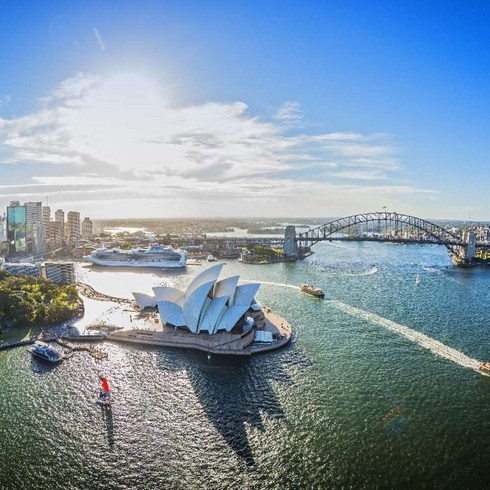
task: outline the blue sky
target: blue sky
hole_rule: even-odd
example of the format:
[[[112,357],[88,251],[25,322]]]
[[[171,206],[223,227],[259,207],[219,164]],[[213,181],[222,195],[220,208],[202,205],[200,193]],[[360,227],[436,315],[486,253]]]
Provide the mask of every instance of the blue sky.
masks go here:
[[[490,219],[490,199],[487,192],[490,170],[490,3],[482,1],[449,2],[355,1],[153,1],[54,1],[16,2],[1,0],[0,11],[0,210],[11,200],[48,200],[52,208],[73,209],[94,217],[265,216],[338,216],[386,208],[430,218]]]

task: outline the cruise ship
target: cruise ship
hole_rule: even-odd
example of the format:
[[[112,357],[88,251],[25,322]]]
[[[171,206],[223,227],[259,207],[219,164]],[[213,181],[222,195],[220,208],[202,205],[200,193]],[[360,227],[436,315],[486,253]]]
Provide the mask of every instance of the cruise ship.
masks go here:
[[[89,255],[82,257],[87,261],[97,265],[119,267],[142,267],[165,268],[180,268],[186,266],[187,255],[185,251],[179,250],[174,250],[173,248],[160,245],[153,245],[145,249],[120,250],[116,248],[112,249],[103,248],[94,251]]]

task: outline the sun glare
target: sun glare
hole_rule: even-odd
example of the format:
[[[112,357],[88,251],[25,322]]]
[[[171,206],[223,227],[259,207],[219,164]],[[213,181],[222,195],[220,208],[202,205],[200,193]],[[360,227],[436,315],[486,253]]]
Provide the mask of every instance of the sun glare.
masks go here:
[[[76,149],[92,155],[96,158],[126,168],[135,168],[143,158],[148,163],[154,160],[153,152],[149,148],[148,142],[159,137],[166,126],[165,116],[169,104],[163,93],[154,81],[140,74],[123,73],[103,80],[87,95],[81,108],[76,111],[66,111],[64,122],[73,136],[72,142]]]

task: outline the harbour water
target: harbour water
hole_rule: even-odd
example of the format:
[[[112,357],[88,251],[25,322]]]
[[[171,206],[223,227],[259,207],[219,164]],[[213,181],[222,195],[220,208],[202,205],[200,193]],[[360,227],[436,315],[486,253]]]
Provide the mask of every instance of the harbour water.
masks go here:
[[[103,348],[109,352],[109,360],[98,361],[82,353],[54,368],[31,358],[24,348],[0,353],[0,485],[1,489],[242,488],[485,488],[490,485],[490,377],[478,373],[479,362],[490,360],[490,334],[488,311],[490,300],[490,269],[454,269],[444,247],[333,242],[315,245],[315,254],[301,263],[257,266],[228,261],[223,273],[263,282],[257,299],[289,320],[298,333],[296,342],[283,350],[245,360],[209,359],[203,354],[173,350],[146,349],[106,343]],[[106,294],[129,297],[132,290],[147,292],[157,283],[184,287],[203,266],[188,266],[185,271],[114,270],[80,265],[80,279]],[[110,410],[95,404],[100,370],[109,378],[115,403]],[[319,300],[300,293],[296,286],[306,282],[324,289],[326,300]]]

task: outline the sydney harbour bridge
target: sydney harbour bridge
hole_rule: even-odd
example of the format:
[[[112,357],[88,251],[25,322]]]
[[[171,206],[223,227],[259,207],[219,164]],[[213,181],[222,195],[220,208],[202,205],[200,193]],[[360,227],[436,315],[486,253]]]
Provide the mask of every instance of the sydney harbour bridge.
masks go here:
[[[488,244],[476,242],[474,232],[463,232],[447,229],[442,226],[418,217],[392,212],[378,212],[357,214],[330,221],[324,224],[299,233],[294,226],[287,226],[284,237],[270,238],[249,237],[228,239],[239,245],[259,244],[272,247],[282,247],[287,256],[301,258],[311,253],[311,247],[317,243],[324,241],[362,241],[442,245],[446,247],[451,257],[456,260],[472,260],[477,249],[489,249]]]

